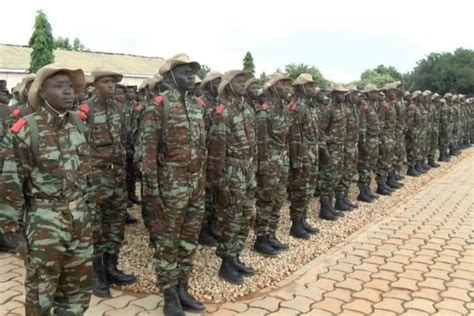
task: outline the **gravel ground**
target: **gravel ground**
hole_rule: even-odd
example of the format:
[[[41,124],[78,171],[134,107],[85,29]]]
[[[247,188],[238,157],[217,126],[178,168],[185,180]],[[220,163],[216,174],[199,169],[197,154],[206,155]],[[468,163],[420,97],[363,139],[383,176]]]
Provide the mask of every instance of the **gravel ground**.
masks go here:
[[[289,214],[288,204],[284,204],[281,214],[279,229],[277,234],[282,241],[289,244],[290,250],[279,254],[277,258],[266,258],[252,251],[255,235],[251,232],[247,242],[247,246],[241,256],[242,261],[256,269],[257,273],[254,277],[246,278],[244,284],[238,286],[230,284],[219,279],[217,275],[221,260],[215,254],[215,248],[199,247],[196,257],[196,265],[190,281],[190,287],[193,294],[200,300],[204,302],[222,303],[228,301],[234,301],[261,289],[273,286],[307,263],[343,240],[361,227],[389,213],[397,205],[410,198],[413,192],[426,184],[434,178],[446,173],[459,159],[474,152],[472,148],[463,151],[461,156],[453,158],[450,163],[443,163],[440,168],[435,169],[421,177],[417,178],[405,177],[403,188],[397,191],[389,197],[382,197],[374,203],[370,204],[359,202],[359,208],[352,212],[347,212],[345,217],[334,222],[324,221],[317,218],[319,207],[318,200],[313,199],[311,203],[312,212],[308,221],[320,228],[321,233],[306,241],[302,241],[289,236],[288,232],[291,225]],[[131,211],[136,218],[140,218],[138,224],[126,226],[126,240],[121,252],[120,265],[125,271],[134,273],[138,278],[138,283],[123,288],[138,293],[160,293],[156,285],[156,276],[153,265],[153,252],[148,243],[148,235],[140,217],[139,208],[135,207]],[[353,184],[350,195],[354,202],[358,193],[357,186]]]

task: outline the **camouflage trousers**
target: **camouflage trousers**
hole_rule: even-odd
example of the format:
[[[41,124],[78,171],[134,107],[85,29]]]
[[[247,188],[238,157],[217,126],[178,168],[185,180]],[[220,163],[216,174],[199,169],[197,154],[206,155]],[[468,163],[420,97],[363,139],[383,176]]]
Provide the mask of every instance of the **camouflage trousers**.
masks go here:
[[[312,148],[305,148],[306,155],[303,158],[303,167],[300,173],[295,175],[291,170],[288,179],[288,189],[290,204],[290,215],[291,219],[295,220],[303,218],[306,218],[309,207],[310,201],[315,191],[318,172],[319,158],[317,145]]]
[[[245,245],[251,226],[253,212],[256,183],[253,165],[250,160],[238,159],[227,157],[226,161],[225,176],[225,185],[229,192],[229,203],[227,206],[223,205],[216,205],[217,222],[217,226],[222,236],[217,247],[216,254],[221,257],[225,256],[234,257],[238,257]]]
[[[256,213],[255,232],[257,236],[263,236],[276,233],[279,221],[281,208],[287,196],[288,169],[289,165],[288,155],[286,150],[269,152],[269,171],[265,178],[259,176],[257,179],[256,206]]]
[[[400,172],[403,166],[405,159],[406,154],[405,133],[401,131],[396,131],[395,143],[395,147],[394,149],[395,155],[394,159],[393,168],[395,171]]]
[[[450,148],[451,140],[452,136],[452,132],[451,128],[447,127],[442,129],[441,128],[439,135],[439,146],[440,154],[443,153],[444,155],[448,154],[448,152]]]
[[[422,145],[423,143],[422,150],[422,159],[424,159],[428,157],[430,152],[431,140],[431,135],[432,133],[431,128],[431,124],[430,126],[426,128],[423,136],[423,140]]]
[[[415,165],[417,161],[421,159],[420,149],[419,147],[420,139],[416,133],[409,131],[406,136],[406,141],[407,161],[407,165],[409,166],[413,166]]]
[[[344,144],[329,143],[325,146],[327,146],[327,156],[320,160],[321,171],[319,180],[320,194],[321,197],[332,197],[334,194],[342,178],[342,171],[344,160]]]
[[[379,147],[379,153],[376,168],[376,182],[379,184],[385,183],[387,180],[389,174],[392,170],[394,158],[394,153],[395,143],[394,139],[388,136],[382,136],[380,140]]]
[[[192,270],[193,266],[193,257],[196,251],[198,244],[198,235],[201,228],[202,220],[204,212],[204,193],[205,181],[203,172],[190,173],[187,166],[164,166],[159,170],[160,193],[165,208],[160,216],[162,225],[156,234],[156,250],[154,258],[158,279],[158,285],[161,290],[176,286],[179,281],[187,281]]]
[[[428,156],[429,159],[434,159],[436,152],[436,151],[439,147],[439,131],[438,129],[434,129],[431,131],[430,138],[430,144]]]
[[[372,174],[376,167],[379,152],[378,145],[378,137],[366,138],[364,142],[360,137],[358,147],[359,151],[358,170],[359,176],[358,180],[358,184],[359,188],[370,186]]]
[[[68,204],[54,200],[43,200],[33,199],[31,208],[27,214],[25,224],[25,232],[28,245],[28,255],[25,260],[26,270],[26,279],[25,283],[26,293],[25,311],[26,315],[33,316],[51,315],[54,308],[55,315],[83,315],[88,307],[91,296],[92,262],[93,251],[91,225],[92,218],[90,209],[86,205],[84,201],[80,200],[75,208],[70,209]]]
[[[136,186],[136,180],[139,172],[136,167],[133,158],[133,154],[131,157],[127,155],[125,170],[126,168],[126,180],[127,192],[128,198],[129,198],[135,194]]]
[[[453,151],[456,149],[459,143],[459,131],[456,121],[453,125],[452,137],[451,139],[450,146],[450,150]]]
[[[344,147],[344,158],[342,176],[341,180],[336,190],[336,195],[347,196],[355,173],[357,172],[358,156],[358,148],[357,143],[346,143]]]
[[[125,170],[122,168],[114,166],[115,167],[103,168],[96,167],[93,171],[93,176],[96,183],[96,187],[97,205],[94,217],[93,224],[94,250],[96,254],[100,255],[106,252],[112,254],[118,253],[122,244],[124,237],[125,223],[125,219],[127,208],[127,199],[125,175]]]

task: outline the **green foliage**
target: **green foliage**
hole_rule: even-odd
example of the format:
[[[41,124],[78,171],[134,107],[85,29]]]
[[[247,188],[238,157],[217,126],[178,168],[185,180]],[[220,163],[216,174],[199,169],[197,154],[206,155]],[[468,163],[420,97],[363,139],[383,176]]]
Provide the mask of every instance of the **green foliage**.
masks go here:
[[[201,79],[203,79],[208,72],[210,71],[210,67],[204,64],[202,64],[200,69],[197,74],[197,76]]]
[[[66,38],[59,37],[54,40],[55,48],[66,49],[64,50],[84,51],[89,51],[89,49],[85,48],[85,45],[77,38],[75,38],[72,45],[71,46],[69,38],[65,37]]]
[[[268,77],[265,72],[262,72],[260,75],[259,79],[259,83],[263,88],[263,86],[268,79]]]
[[[352,84],[356,84],[358,88],[362,88],[368,84],[374,84],[379,87],[381,87],[388,83],[391,83],[397,81],[401,81],[403,78],[402,74],[393,66],[388,66],[380,65],[373,69],[368,69],[364,71],[361,75],[361,79],[358,81],[352,82]]]
[[[254,60],[252,54],[248,51],[244,57],[243,62],[243,70],[251,72],[254,76],[255,72],[255,67]]]
[[[292,63],[285,66],[285,73],[292,78],[295,79],[301,74],[303,73],[307,73],[312,75],[314,81],[318,87],[322,88],[326,88],[329,84],[328,80],[326,80],[322,74],[319,70],[319,69],[314,66],[310,66],[306,64],[303,63],[297,64]]]
[[[470,95],[474,95],[474,51],[469,49],[459,48],[452,53],[431,53],[423,59],[417,62],[417,65],[412,72],[405,75],[406,81],[406,85],[409,89],[416,90],[429,90],[444,94],[445,92],[460,93]]]
[[[32,73],[38,71],[42,67],[46,65],[54,62],[54,56],[53,52],[55,43],[52,34],[52,29],[50,24],[46,16],[43,11],[39,10],[37,14],[35,19],[34,30],[29,41],[29,45],[32,49],[31,55],[31,59],[29,68],[29,72]]]

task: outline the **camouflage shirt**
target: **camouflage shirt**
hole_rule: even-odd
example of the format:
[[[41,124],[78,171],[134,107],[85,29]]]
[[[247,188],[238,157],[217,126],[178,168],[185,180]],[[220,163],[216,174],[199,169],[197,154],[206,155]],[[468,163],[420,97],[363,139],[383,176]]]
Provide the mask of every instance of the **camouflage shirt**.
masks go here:
[[[346,118],[342,104],[335,104],[331,102],[324,109],[320,122],[322,131],[325,135],[327,144],[344,144],[346,133]]]

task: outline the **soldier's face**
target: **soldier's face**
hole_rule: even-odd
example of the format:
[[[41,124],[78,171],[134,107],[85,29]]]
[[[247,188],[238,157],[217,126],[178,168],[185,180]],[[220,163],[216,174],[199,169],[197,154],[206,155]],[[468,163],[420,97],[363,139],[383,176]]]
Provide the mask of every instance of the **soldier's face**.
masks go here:
[[[124,89],[121,88],[117,88],[115,92],[115,97],[118,103],[124,103],[126,100],[126,95]]]
[[[275,85],[275,89],[280,98],[287,99],[291,97],[290,82],[289,80],[279,80]]]
[[[357,92],[353,92],[349,95],[350,101],[354,104],[358,104],[360,101],[360,94]]]
[[[204,93],[203,89],[202,89],[200,84],[196,84],[194,90],[194,95],[197,97],[199,97],[203,95]]]
[[[109,99],[114,97],[115,91],[116,83],[113,77],[109,76],[105,76],[107,77],[102,77],[98,79],[95,83],[95,86],[97,94],[103,99]]]
[[[377,101],[381,99],[380,93],[376,91],[373,91],[368,94],[370,99],[376,101]]]
[[[221,78],[217,78],[209,82],[209,88],[212,93],[217,95],[218,87],[221,81]]]
[[[232,79],[229,85],[230,91],[233,91],[236,95],[240,96],[244,96],[245,94],[245,85],[246,77],[242,75],[239,75]]]
[[[257,100],[258,96],[258,85],[256,83],[252,83],[247,89],[247,95],[253,100]]]
[[[387,93],[389,100],[393,101],[396,100],[397,96],[396,91],[394,90],[389,90]]]
[[[305,92],[306,90],[306,95],[310,98],[311,98],[315,97],[317,92],[316,93],[315,85],[312,83],[307,83],[303,85],[304,89]]]
[[[136,96],[135,95],[135,89],[130,87],[126,89],[126,99],[130,101],[130,100],[134,100]]]
[[[192,67],[189,65],[179,65],[172,69],[172,72],[174,76],[176,82],[175,83],[179,86],[177,87],[186,91],[190,91],[194,89],[195,85],[195,74]]]
[[[72,108],[74,104],[75,95],[73,83],[69,75],[64,73],[57,73],[46,79],[40,91],[40,97],[48,102],[49,105],[58,111],[61,112],[68,110]]]
[[[343,92],[341,92],[335,91],[334,93],[333,91],[333,96],[336,103],[343,103],[345,101],[345,97]]]

